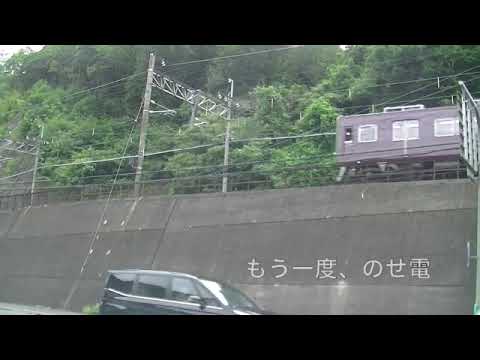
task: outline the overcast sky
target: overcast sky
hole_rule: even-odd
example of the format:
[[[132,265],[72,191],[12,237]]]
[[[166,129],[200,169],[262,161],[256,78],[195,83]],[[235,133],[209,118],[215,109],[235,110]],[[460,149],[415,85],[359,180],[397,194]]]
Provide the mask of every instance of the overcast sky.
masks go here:
[[[45,45],[0,45],[0,54],[5,53],[9,54],[10,55],[22,49],[29,47],[33,50],[36,51],[40,50]],[[346,45],[340,45],[341,48],[344,49]]]
[[[4,51],[8,53],[13,53],[25,48],[29,47],[33,49],[34,50],[39,50],[45,45],[0,45],[0,51]]]
[[[0,45],[0,53],[7,52],[5,53],[12,54],[18,51],[27,47],[30,47],[31,49],[36,51],[41,49],[44,45]]]

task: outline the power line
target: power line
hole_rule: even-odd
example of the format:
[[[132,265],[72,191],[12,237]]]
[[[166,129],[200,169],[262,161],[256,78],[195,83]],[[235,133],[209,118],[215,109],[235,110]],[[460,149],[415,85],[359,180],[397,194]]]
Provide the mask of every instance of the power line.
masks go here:
[[[389,82],[367,86],[363,86],[362,89],[376,88],[381,87],[389,87],[391,86],[419,82],[435,80],[444,79],[453,77],[458,76],[458,73],[454,74],[446,75],[441,75],[433,77],[427,78],[421,78],[395,82]],[[348,91],[354,89],[350,87],[351,88],[342,88],[330,90],[324,90],[328,93],[336,93]],[[180,63],[168,65],[163,68],[167,68],[171,66],[209,60],[209,59],[203,59],[205,60],[200,60],[189,62]],[[466,72],[470,70],[465,70],[461,74],[470,75],[480,73],[480,71],[474,72]],[[186,74],[190,75],[197,72],[199,73],[202,72],[198,70],[194,70]],[[410,64],[408,63],[419,61],[416,57],[413,61],[404,63],[405,64]],[[390,65],[396,63],[388,62],[384,63]],[[182,70],[178,70],[173,73],[177,73]],[[290,49],[288,48],[280,48],[283,49]],[[271,51],[270,49],[265,51]],[[233,56],[239,56],[240,54]],[[247,55],[251,53],[246,53]],[[432,55],[427,57],[434,56]],[[272,49],[275,51],[276,49]],[[215,59],[217,58],[210,58]]]
[[[384,87],[388,87],[392,85],[397,85],[411,83],[433,80],[440,80],[440,82],[453,77],[463,75],[472,75],[480,73],[480,71],[473,72],[469,72],[469,71],[478,67],[479,66],[475,66],[475,67],[465,70],[459,73],[428,78],[423,78],[410,80],[406,81],[386,83],[371,86],[361,87],[364,89],[371,88]],[[335,107],[336,110],[341,110],[359,108],[363,108],[370,109],[372,103],[367,105],[359,105],[343,107]],[[439,83],[437,82],[413,91],[406,94],[402,94],[399,98],[405,97],[405,96],[431,86]],[[330,93],[339,92],[349,90],[352,88],[342,88],[344,89],[326,90],[326,93]],[[376,106],[380,106],[392,102],[397,98],[393,98],[384,103],[374,104],[372,105]],[[424,98],[425,100],[434,99],[436,98]],[[193,72],[198,72],[197,70]],[[399,103],[404,103],[403,101]],[[191,74],[192,72],[188,73]]]
[[[314,133],[314,132],[319,130],[324,126],[322,125],[310,130],[309,130],[302,134],[303,135],[304,135],[305,139],[303,139],[297,142],[298,143],[308,140],[308,136],[307,135]],[[281,145],[285,144],[285,140],[287,139],[280,139],[277,143],[271,144],[267,146],[267,148],[272,149],[273,149]],[[293,136],[295,136],[294,134]]]
[[[213,146],[222,145],[219,143],[217,144],[213,144],[201,145],[190,148],[175,149],[162,151],[148,154],[146,154],[146,156],[151,155],[155,155],[173,152],[189,150]],[[59,164],[49,165],[52,166],[60,166],[77,165],[89,163],[94,162],[98,162],[118,160],[122,159],[120,158],[113,158],[111,159],[89,160],[90,161],[82,162],[75,162],[63,164]],[[438,92],[446,91],[449,88],[445,88]],[[237,140],[240,141],[247,141],[250,139],[240,139],[242,140]],[[297,136],[293,136],[296,137],[306,137],[303,135]],[[276,138],[268,138],[268,140],[273,140]],[[468,81],[472,81],[476,79],[475,77],[474,79]],[[284,137],[284,139],[288,138],[289,137]],[[128,156],[131,157],[135,157],[133,156]],[[254,139],[256,138],[252,138],[252,140]],[[464,71],[467,72],[468,70]],[[412,100],[415,101],[417,100]],[[282,138],[281,136],[280,139]]]
[[[444,92],[444,91],[458,87],[458,84],[456,84],[444,89],[440,90],[429,95],[433,95],[437,93]],[[474,81],[480,79],[480,76],[476,77],[462,82],[466,83]],[[414,100],[415,101],[423,100],[423,98],[418,99]],[[404,105],[407,105],[414,101],[411,101]]]
[[[256,138],[251,138],[234,140],[230,140],[230,142],[241,142],[260,141],[281,140],[288,139],[305,138],[321,136],[325,136],[336,135],[336,133],[332,132],[327,132],[325,133],[305,134],[289,136],[272,137]]]
[[[420,91],[435,84],[431,84],[416,89],[412,91],[408,92],[396,97],[390,99],[381,103],[375,104],[365,105],[361,105],[349,107],[341,108],[335,108],[338,110],[350,108],[362,108],[369,109],[373,106],[380,106],[388,104],[393,102],[397,99],[402,98],[413,93]],[[399,102],[398,103],[402,104],[414,102],[421,100],[426,100],[430,99],[429,96],[446,91],[447,90],[457,87],[457,84],[444,88],[429,94],[423,97],[407,101]],[[472,81],[478,79],[478,77],[465,81]],[[456,76],[465,75],[462,73],[454,75]],[[360,112],[356,114],[359,115],[365,112]],[[473,68],[480,67],[479,65]],[[467,71],[472,69],[468,69]],[[452,77],[454,76],[449,76]],[[442,81],[444,80],[439,80]]]
[[[389,82],[368,86],[362,86],[361,89],[366,89],[382,87],[388,87],[398,85],[428,81],[440,79],[445,79],[453,77],[458,76],[457,72],[456,74],[445,75],[428,78],[422,78],[409,80],[405,81],[395,82]],[[329,90],[325,90],[326,93],[338,93],[347,91],[355,89],[351,87],[349,88],[345,88]],[[461,73],[464,75],[472,75],[480,73],[480,70],[475,72]],[[435,84],[439,84],[436,81]]]
[[[40,169],[80,165],[95,163],[108,162],[113,161],[133,158],[137,158],[139,155],[122,155],[124,156],[101,159],[81,161],[78,161],[56,164],[43,165],[37,168]],[[223,145],[223,142],[215,143],[199,145],[191,147],[183,148],[178,148],[154,152],[146,153],[143,155],[146,157],[164,154],[193,150],[216,146],[219,146]],[[335,135],[335,133],[320,133],[318,134],[303,134],[291,136],[286,136],[275,138],[276,137],[264,138],[256,138],[233,140],[237,142],[258,141],[268,141],[278,139],[289,139],[303,137],[321,136],[330,135]],[[20,175],[17,174],[6,177],[0,179],[1,180],[7,179],[13,177]],[[26,172],[34,171],[32,170]]]
[[[296,159],[291,159],[283,160],[285,159],[274,160],[270,157],[252,161],[236,163],[232,163],[227,167],[236,167],[244,165],[250,165],[271,162],[274,164],[285,162],[313,159],[331,158],[333,156],[363,155],[368,154],[385,153],[404,150],[404,147],[398,147],[396,148],[386,149],[344,153],[332,153],[322,154]],[[452,145],[456,145],[455,147],[451,147],[431,150],[429,153],[433,153],[448,150],[454,150],[459,148],[459,142],[446,142],[448,143],[411,146],[407,150],[413,150],[448,146]],[[206,169],[221,168],[225,165],[208,165],[210,166],[193,167],[173,169],[169,169],[150,171],[144,173],[163,173],[199,170]],[[106,174],[102,175],[95,175],[76,178],[81,179],[111,176],[114,174]],[[119,173],[118,176],[129,175],[136,174],[132,172],[133,173]],[[19,184],[26,184],[30,182],[19,182]],[[384,156],[392,156],[390,153]],[[52,180],[43,180],[43,182],[50,181]],[[411,155],[419,155],[415,153]],[[126,155],[124,158],[128,158]]]
[[[422,78],[396,82],[390,82],[363,87],[361,88],[364,89],[382,87],[389,87],[395,85],[413,83],[425,81],[436,80],[445,79],[453,77],[458,76],[458,72],[457,74],[443,75],[438,76],[429,78]],[[338,110],[358,108],[370,108],[371,104],[367,105],[360,105],[344,107],[336,108]],[[337,93],[346,91],[353,90],[353,88],[340,88],[342,89],[327,90],[324,92],[329,93]],[[467,72],[470,70],[468,69],[460,73],[466,75],[471,75],[480,73],[480,71],[474,72]],[[185,73],[189,76],[194,73],[202,73],[198,70],[195,70]],[[174,73],[178,73],[183,70],[179,70],[172,72]],[[417,57],[414,61],[418,61]],[[382,105],[380,104],[373,104],[376,105]],[[437,84],[438,82],[434,83]],[[392,63],[388,62],[390,64]],[[169,72],[167,73],[173,73]]]
[[[388,100],[378,104],[374,104],[377,106],[380,106],[393,102],[393,101],[411,94],[422,90],[435,84],[431,84],[429,85],[423,86],[412,91],[410,91],[401,95]],[[480,65],[477,65],[473,67],[459,73],[446,77],[438,82],[439,83],[447,79],[448,78],[459,76],[465,73],[480,67]],[[433,95],[435,93],[433,93],[429,95]]]
[[[58,100],[63,100],[75,97],[78,94],[92,91],[105,87],[110,86],[121,81],[124,81],[128,79],[139,75],[143,73],[145,73],[145,70],[144,72],[140,72],[121,78],[111,82],[102,84],[97,86],[85,89],[72,94],[69,94],[59,98]],[[29,110],[31,110],[45,105],[42,103],[39,104],[25,104],[25,106],[29,106]],[[19,112],[19,110],[13,109],[12,110],[5,112],[2,113],[2,115],[7,115],[11,113],[18,112]]]
[[[93,252],[93,248],[96,240],[97,240],[99,230],[106,213],[106,211],[110,202],[113,190],[117,180],[118,174],[122,164],[122,160],[118,165],[116,174],[106,202],[101,215],[98,221],[97,226],[89,246],[89,250],[83,262],[78,279],[74,283],[64,304],[64,308],[68,308],[67,307],[77,288],[82,275],[84,271],[90,256]],[[124,157],[130,143],[132,134],[135,127],[135,123],[138,119],[143,105],[143,101],[142,101],[135,121],[132,125],[129,137],[125,145],[123,152]]]
[[[33,168],[19,173],[18,173],[8,176],[1,178],[0,179],[1,180],[3,180],[16,177],[22,175],[32,172],[33,172],[34,169]]]
[[[401,102],[400,103],[400,104],[405,105],[422,100],[424,100],[435,99],[429,96],[441,93],[455,88],[459,85],[455,84],[450,86],[449,86],[434,92],[426,95],[426,96],[407,101]],[[476,80],[480,78],[480,75],[479,77],[475,77],[464,81],[465,83],[470,82]],[[437,97],[438,98],[445,98],[453,96],[458,96],[456,95],[447,95],[449,96]],[[381,104],[373,104],[376,106],[382,105],[385,104],[385,103]],[[367,105],[361,106],[369,108],[371,106]],[[476,93],[480,93],[480,92],[474,92]],[[361,112],[360,114],[357,115],[361,115]]]
[[[415,57],[410,61],[399,61],[395,62],[389,61],[379,62],[375,62],[375,64],[401,65],[407,65],[412,63],[421,61],[438,55],[434,54],[430,54],[422,57]],[[201,60],[193,61],[191,62],[177,63],[169,65],[162,67],[162,69],[168,68],[170,66],[174,66],[186,63],[192,63],[200,61],[206,61],[210,59],[203,59]],[[285,47],[287,48],[273,49],[273,51],[276,51],[284,49],[289,49],[289,47]],[[330,65],[333,63],[327,63],[323,62],[318,64],[325,65]],[[219,57],[209,58],[212,59],[223,58],[227,58],[228,56],[226,57]],[[297,45],[293,47],[300,47],[304,48],[304,46],[302,45]],[[243,54],[232,55],[234,56],[239,56],[239,55],[243,56]],[[269,50],[260,50],[263,51],[271,51],[271,49],[267,49]],[[338,89],[341,90],[348,90],[348,88],[344,89]],[[249,53],[243,53],[246,54],[251,54]],[[257,52],[252,52],[255,53]],[[335,91],[337,90],[332,90]]]
[[[424,54],[424,56],[412,56],[410,61],[402,61],[404,60],[396,61],[389,61],[391,60],[383,61],[374,61],[374,65],[382,64],[382,65],[386,64],[390,66],[393,65],[409,65],[413,63],[418,62],[434,57],[438,57],[438,55],[436,54]],[[363,65],[364,65],[369,61],[363,61]]]
[[[255,169],[225,173],[230,177],[238,175],[251,174],[256,174],[260,176],[263,176],[274,173],[279,173],[292,170],[315,168],[329,169],[329,166],[332,170],[337,164],[333,163],[329,165],[324,164],[320,164],[316,161],[311,162],[306,160],[318,160],[324,158],[330,158],[336,154],[332,153],[333,154],[325,154],[317,156],[300,159],[295,160],[300,161],[294,165],[285,166],[280,162],[274,162],[266,165],[271,165],[282,166],[281,168],[275,169]],[[184,180],[208,178],[216,178],[220,179],[224,173],[220,173],[214,174],[209,174],[166,178],[156,179],[142,182],[142,183],[169,182],[177,182],[180,180]],[[448,150],[455,150],[459,148],[458,146],[454,147],[432,150],[411,154],[416,156],[425,155]],[[68,185],[64,186],[45,187],[41,190],[68,188],[84,187],[84,185]],[[109,185],[109,183],[91,183],[85,185]],[[122,186],[134,184],[134,182],[129,182],[127,183],[121,183]],[[14,190],[19,188],[9,188],[4,190]],[[222,165],[214,167],[224,167]],[[305,165],[310,165],[309,167],[305,167]],[[285,163],[288,161],[282,161]],[[392,173],[394,176],[396,173]]]
[[[239,57],[255,55],[260,54],[273,52],[287,50],[295,48],[301,48],[304,46],[302,45],[293,45],[287,47],[281,48],[269,49],[238,54],[232,55],[223,56],[208,58],[207,59],[195,60],[183,62],[176,63],[164,66],[163,68],[168,68],[174,66],[184,65],[198,63],[213,61]]]
[[[457,97],[457,94],[450,94],[452,95],[448,95],[433,97],[427,97],[420,99],[423,100],[427,100],[444,99],[453,97]],[[351,109],[358,108],[364,108],[371,107],[371,103],[370,105],[361,105],[344,107],[334,108],[337,110]],[[410,100],[406,101],[398,102],[398,104],[404,104],[410,102],[413,100]],[[476,92],[472,92],[472,94],[480,94],[480,90]],[[418,101],[418,99],[416,99],[412,101]],[[450,89],[450,88],[451,87],[447,88]]]
[[[102,88],[128,79],[145,73],[147,71],[142,71],[116,80],[111,82],[106,83],[93,87],[89,88],[70,94],[65,97],[66,98],[72,97],[82,93],[88,92]]]
[[[291,139],[305,137],[311,137],[322,136],[335,135],[335,133],[318,133],[316,134],[304,134],[289,136],[276,137],[256,138],[250,138],[234,140],[230,140],[230,142],[239,142],[260,141],[268,141],[280,139],[281,140],[287,139]],[[147,156],[151,156],[155,155],[168,153],[188,150],[192,150],[200,148],[208,147],[217,146],[223,145],[223,141],[222,143],[216,143],[196,146],[187,148],[174,149],[144,154]]]

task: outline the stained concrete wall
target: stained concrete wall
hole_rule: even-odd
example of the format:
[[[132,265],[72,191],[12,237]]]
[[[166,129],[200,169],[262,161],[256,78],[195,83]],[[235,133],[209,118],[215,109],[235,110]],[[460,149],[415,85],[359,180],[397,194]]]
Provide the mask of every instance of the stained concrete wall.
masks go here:
[[[230,281],[253,297],[260,304],[280,313],[315,314],[468,314],[472,311],[474,266],[467,267],[466,248],[470,240],[474,254],[476,190],[468,181],[457,181],[333,186],[328,187],[169,197],[151,197],[138,200],[112,200],[105,212],[105,222],[100,218],[105,206],[105,200],[50,205],[0,213],[0,301],[34,304],[58,307],[63,304],[77,278],[92,243],[94,248],[70,305],[75,310],[99,300],[108,269],[129,268],[148,268],[182,271]],[[391,279],[386,261],[401,259],[407,263],[410,258],[426,258],[430,260],[430,279],[412,279],[404,267],[405,278]],[[316,279],[316,260],[325,258],[336,259],[335,280]],[[376,279],[368,278],[363,274],[363,264],[372,259],[383,262],[383,274]],[[253,279],[247,266],[253,257],[264,267],[264,277]],[[289,268],[285,276],[278,279],[272,267],[276,260],[283,259]],[[292,266],[311,266],[313,270],[293,270]],[[98,238],[93,235],[99,225]],[[346,279],[338,277],[341,271]]]

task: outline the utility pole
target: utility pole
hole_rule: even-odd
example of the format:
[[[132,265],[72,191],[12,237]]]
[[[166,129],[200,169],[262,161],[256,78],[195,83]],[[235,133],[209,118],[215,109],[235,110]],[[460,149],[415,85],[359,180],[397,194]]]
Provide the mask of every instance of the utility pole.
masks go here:
[[[196,113],[198,105],[198,98],[197,93],[198,95],[198,90],[197,90],[193,99],[192,111],[191,116],[190,122],[190,126],[194,126],[193,125],[195,121]]]
[[[37,150],[36,150],[34,166],[33,173],[31,189],[31,201],[30,205],[33,206],[34,192],[35,188],[35,184],[37,175],[39,159],[40,155],[40,150],[41,144],[43,140],[44,129],[44,125],[42,123],[41,128],[40,141],[37,146]]]
[[[134,190],[136,198],[140,195],[142,172],[144,158],[145,146],[145,141],[148,124],[150,108],[152,85],[153,79],[153,75],[155,63],[155,56],[152,52],[150,55],[148,69],[144,100],[142,117],[141,124],[139,145]]]
[[[226,126],[226,130],[224,146],[224,173],[222,181],[222,192],[225,193],[228,191],[228,174],[227,176],[229,161],[229,147],[230,139],[231,125],[232,109],[231,109],[233,102],[233,95],[234,83],[233,79],[227,79],[230,84],[230,93],[229,97],[230,107],[227,120]]]

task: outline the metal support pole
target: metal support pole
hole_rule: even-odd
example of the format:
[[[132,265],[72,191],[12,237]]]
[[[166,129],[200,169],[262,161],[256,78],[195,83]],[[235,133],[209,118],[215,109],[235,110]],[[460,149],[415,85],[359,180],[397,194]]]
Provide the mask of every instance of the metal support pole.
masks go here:
[[[31,188],[31,192],[30,205],[33,206],[33,204],[35,185],[37,175],[39,158],[40,156],[40,149],[43,138],[44,130],[44,125],[41,125],[41,128],[40,141],[37,146],[37,150],[36,150],[34,167],[33,172],[32,183]]]
[[[480,315],[480,268],[478,260],[478,253],[480,246],[480,179],[477,179],[477,225],[476,248],[476,256],[471,257],[474,261],[475,266],[476,270],[476,282],[475,293],[474,314],[476,315]],[[470,259],[467,260],[470,261]]]
[[[233,79],[229,79],[230,87],[230,108],[228,113],[228,117],[226,126],[226,130],[224,146],[224,174],[222,180],[222,192],[225,193],[228,191],[228,176],[226,173],[228,172],[229,156],[229,145],[230,141],[231,123],[232,112],[231,108],[233,99],[233,95],[234,83]]]
[[[142,171],[144,158],[145,146],[145,142],[148,125],[151,98],[151,94],[155,61],[155,56],[152,52],[150,55],[147,78],[145,92],[140,134],[139,146],[137,164],[134,191],[137,198],[140,194],[141,186]]]
[[[197,97],[198,91],[196,91],[195,96],[194,94],[192,109],[190,121],[190,126],[194,126],[193,125],[195,121],[197,108],[198,106],[198,95]]]

